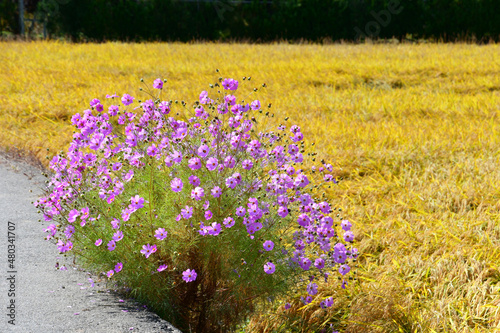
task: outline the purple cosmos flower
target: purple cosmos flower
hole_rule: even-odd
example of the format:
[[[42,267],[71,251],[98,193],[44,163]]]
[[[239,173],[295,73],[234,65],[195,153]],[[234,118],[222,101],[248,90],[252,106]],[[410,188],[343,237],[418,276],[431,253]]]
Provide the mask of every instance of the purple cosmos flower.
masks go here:
[[[134,97],[131,96],[127,94],[126,95],[125,93],[121,99],[122,103],[126,106],[127,106],[133,103]]]
[[[237,185],[237,183],[235,179],[231,177],[228,177],[226,180],[226,186],[227,186],[232,189],[234,189]]]
[[[135,197],[131,197],[130,202],[131,200],[131,205],[133,208],[137,210],[138,209],[143,208],[144,204],[144,198],[143,198],[138,195],[133,196]]]
[[[335,250],[334,256],[334,260],[335,262],[340,264],[344,263],[347,257],[345,252],[336,252]]]
[[[113,228],[114,229],[118,229],[120,225],[120,221],[117,219],[115,218],[110,222]]]
[[[345,275],[350,271],[350,267],[348,265],[344,264],[339,267],[339,273],[343,275]]]
[[[211,191],[213,197],[219,198],[222,193],[222,191],[220,187],[219,186],[215,186]]]
[[[232,217],[228,217],[224,219],[223,223],[226,228],[232,228],[230,227],[234,226],[235,222],[233,218]]]
[[[253,101],[250,105],[251,109],[255,111],[260,109],[261,108],[261,104],[259,100],[257,100]]]
[[[215,222],[209,227],[208,228],[208,233],[213,236],[216,236],[220,234],[221,230],[221,225],[219,223]]]
[[[90,107],[94,107],[99,104],[101,103],[99,99],[94,99],[90,101]]]
[[[110,240],[107,245],[108,246],[108,250],[111,251],[112,251],[116,248],[116,244],[114,240]]]
[[[126,182],[130,181],[133,177],[134,176],[134,172],[132,169],[128,171],[123,177],[123,178]]]
[[[191,194],[191,198],[199,201],[204,195],[204,189],[200,187],[196,187],[196,188],[192,190]]]
[[[75,222],[77,217],[80,215],[80,211],[76,210],[78,209],[74,209],[70,211],[68,215],[68,222],[71,223]]]
[[[228,94],[230,95],[226,95],[224,99],[226,103],[227,103],[232,106],[236,104],[236,97],[234,95]]]
[[[224,88],[224,89],[233,91],[237,90],[238,86],[238,81],[233,79],[226,79],[222,81],[222,85]]]
[[[108,114],[111,116],[116,116],[119,110],[119,107],[116,105],[112,105],[110,106],[109,106],[108,110]]]
[[[89,214],[89,209],[90,208],[86,207],[84,208],[80,211],[81,213],[81,218],[82,220],[86,220],[88,218]]]
[[[102,239],[99,239],[95,241],[95,246],[100,246],[102,243]]]
[[[189,160],[188,165],[191,170],[197,170],[201,168],[202,164],[201,165],[201,161],[198,157],[194,157]]]
[[[181,179],[179,178],[174,178],[171,182],[171,187],[172,191],[176,192],[180,192],[181,191],[183,187],[183,183]]]
[[[74,234],[75,230],[75,227],[72,225],[68,225],[66,228],[64,233],[65,233],[66,238],[72,238],[70,237]]]
[[[159,78],[155,80],[154,79],[153,87],[156,89],[162,89],[163,87],[163,81]]]
[[[303,134],[300,132],[293,134],[290,135],[290,139],[294,142],[298,142],[303,140]]]
[[[203,206],[203,209],[207,210],[209,208],[210,204],[211,203],[207,200],[206,200]]]
[[[140,252],[144,254],[146,258],[149,258],[149,256],[157,251],[157,249],[156,245],[152,245],[152,246],[149,244],[146,245],[143,245],[143,249]]]
[[[210,210],[206,210],[204,215],[206,220],[210,220],[211,219],[213,215],[211,211]]]
[[[320,270],[324,268],[324,259],[320,258],[317,258],[315,261],[314,266],[319,269],[320,269]]]
[[[207,160],[206,167],[209,171],[211,171],[215,170],[218,164],[218,160],[214,157],[212,157]]]
[[[120,231],[115,232],[112,238],[115,242],[119,241],[124,238],[123,232],[119,230]]]
[[[236,163],[236,159],[232,156],[227,156],[224,160],[224,166],[228,168],[232,168],[234,167]]]
[[[264,271],[268,274],[273,274],[275,271],[275,265],[271,262],[267,262],[264,266]]]
[[[352,226],[352,224],[347,220],[342,220],[341,222],[341,226],[344,231],[350,231],[350,230]]]
[[[266,251],[270,251],[273,250],[274,247],[274,243],[272,241],[268,240],[263,243],[263,246]]]
[[[188,206],[186,205],[184,209],[181,209],[181,214],[184,219],[190,219],[192,217],[193,213],[193,207]]]
[[[280,206],[277,211],[278,215],[283,218],[287,216],[289,212],[288,213],[288,208],[284,206]]]
[[[307,291],[309,295],[316,295],[318,290],[318,287],[316,283],[309,283],[307,286]]]
[[[170,158],[171,157],[173,162],[178,163],[180,163],[182,160],[182,154],[179,152],[178,151],[174,151],[174,152],[170,154]]]
[[[240,217],[243,217],[245,215],[246,211],[244,207],[241,206],[237,208],[236,211],[236,215]]]
[[[196,186],[200,185],[200,179],[196,176],[195,175],[191,175],[189,178],[189,182],[191,185],[196,187]]]
[[[354,234],[350,231],[348,231],[344,233],[344,240],[347,242],[352,242],[354,239]]]
[[[311,262],[308,258],[304,257],[305,258],[302,258],[299,264],[303,270],[309,270],[310,266],[311,266]]]
[[[202,157],[206,157],[209,153],[210,149],[209,148],[206,144],[204,144],[200,146],[197,151],[199,156]]]
[[[191,282],[195,280],[196,280],[197,274],[195,271],[196,270],[187,269],[187,270],[183,272],[183,280],[186,282]]]
[[[106,275],[107,275],[108,278],[112,277],[114,274],[115,273],[114,270],[109,270],[111,271],[108,271]]]
[[[114,268],[115,273],[117,273],[121,271],[123,267],[123,264],[120,262],[115,265],[115,270]]]
[[[253,166],[253,162],[251,160],[247,159],[243,161],[242,164],[243,169],[250,170]]]
[[[125,222],[129,220],[130,219],[130,215],[136,210],[132,209],[134,208],[128,207],[122,210],[122,218]]]
[[[309,184],[309,181],[307,177],[303,174],[299,174],[295,179],[294,184],[296,186],[301,187],[303,188]]]
[[[159,272],[163,271],[168,268],[168,265],[164,264],[162,265],[160,265],[157,270]]]
[[[158,228],[155,232],[155,236],[158,240],[162,240],[166,238],[168,233],[164,228]]]
[[[155,144],[152,145],[147,148],[147,155],[150,156],[154,157],[155,156],[159,153],[159,151]]]

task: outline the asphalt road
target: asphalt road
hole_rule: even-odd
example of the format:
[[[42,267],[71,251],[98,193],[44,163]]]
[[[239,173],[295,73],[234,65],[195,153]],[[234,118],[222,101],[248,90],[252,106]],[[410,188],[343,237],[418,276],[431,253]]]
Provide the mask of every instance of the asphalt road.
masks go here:
[[[105,289],[105,286],[97,283],[92,288],[87,273],[72,267],[59,254],[55,245],[45,240],[43,229],[50,223],[37,221],[41,218],[31,203],[40,196],[44,179],[40,174],[40,170],[19,161],[14,162],[0,155],[0,286],[0,305],[1,311],[0,332],[66,333],[75,332],[103,333],[126,332],[181,332],[134,300],[121,300],[119,295]],[[55,268],[56,261],[62,264],[66,263],[68,270],[62,271]]]

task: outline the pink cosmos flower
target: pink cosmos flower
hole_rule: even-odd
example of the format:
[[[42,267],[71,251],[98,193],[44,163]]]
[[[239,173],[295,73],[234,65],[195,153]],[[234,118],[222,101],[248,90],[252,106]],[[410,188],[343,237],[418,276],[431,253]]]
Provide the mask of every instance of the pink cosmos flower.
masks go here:
[[[115,273],[114,270],[109,270],[111,271],[108,271],[106,275],[107,275],[108,278],[112,277],[114,274]]]
[[[159,272],[163,271],[168,268],[168,265],[164,264],[162,265],[160,265],[157,270]]]
[[[116,264],[115,267],[115,273],[117,273],[121,271],[123,267],[123,264],[120,262]]]
[[[102,243],[102,239],[99,239],[95,241],[95,246],[100,246]]]
[[[196,270],[187,269],[187,270],[183,272],[183,280],[187,282],[191,282],[196,280],[197,274],[195,271]]]

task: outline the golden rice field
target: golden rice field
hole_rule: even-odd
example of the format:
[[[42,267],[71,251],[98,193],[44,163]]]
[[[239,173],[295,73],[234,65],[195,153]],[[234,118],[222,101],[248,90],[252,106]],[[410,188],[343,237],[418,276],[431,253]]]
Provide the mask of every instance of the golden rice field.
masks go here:
[[[2,42],[0,48],[0,146],[8,149],[16,147],[45,161],[47,147],[53,152],[63,149],[69,143],[73,129],[68,125],[71,114],[86,109],[91,98],[103,98],[108,93],[130,93],[139,98],[140,77],[150,84],[158,77],[168,78],[166,94],[172,99],[192,101],[218,77],[214,70],[219,67],[223,76],[237,78],[250,75],[255,85],[265,82],[269,88],[259,93],[263,102],[272,102],[277,124],[287,115],[301,126],[308,143],[316,142],[317,152],[336,164],[336,175],[345,179],[328,194],[354,224],[357,244],[362,254],[357,267],[358,281],[352,281],[344,292],[336,282],[321,294],[335,296],[335,305],[327,311],[315,307],[293,308],[296,324],[305,332],[318,330],[324,322],[332,322],[342,332],[500,332],[500,45],[432,44],[410,45],[326,45],[166,44],[70,44],[54,42]],[[246,331],[279,331],[281,317],[263,313],[251,320]]]

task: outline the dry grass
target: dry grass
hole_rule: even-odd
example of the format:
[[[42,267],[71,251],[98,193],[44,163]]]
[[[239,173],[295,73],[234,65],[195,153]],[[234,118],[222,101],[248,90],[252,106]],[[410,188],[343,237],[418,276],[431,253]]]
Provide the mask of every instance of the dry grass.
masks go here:
[[[0,44],[0,145],[5,148],[16,147],[44,159],[47,148],[61,151],[70,140],[72,131],[67,122],[74,112],[83,110],[92,98],[115,92],[120,94],[136,92],[140,76],[149,82],[158,77],[169,78],[168,98],[191,101],[215,78],[214,69],[220,68],[224,76],[239,77],[252,75],[254,84],[266,82],[269,87],[261,99],[273,103],[277,121],[287,115],[300,124],[309,143],[315,141],[319,155],[325,155],[338,166],[337,174],[345,180],[328,194],[355,225],[358,246],[362,252],[357,271],[359,280],[344,291],[334,284],[323,295],[335,295],[336,305],[328,312],[309,307],[291,312],[302,319],[305,332],[327,321],[346,332],[372,331],[377,332],[471,332],[500,331],[500,186],[499,150],[500,146],[500,45],[319,45],[123,44],[119,43],[74,45],[51,42],[8,42]],[[262,316],[254,323],[253,330],[278,330],[279,318]]]

